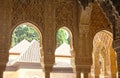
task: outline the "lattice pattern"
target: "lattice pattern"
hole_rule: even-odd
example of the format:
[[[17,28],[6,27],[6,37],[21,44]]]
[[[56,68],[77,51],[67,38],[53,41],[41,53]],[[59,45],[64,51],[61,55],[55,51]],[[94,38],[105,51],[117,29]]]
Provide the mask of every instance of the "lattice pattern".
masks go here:
[[[43,22],[43,20],[44,16],[43,18],[44,14],[43,16],[44,12],[44,0],[13,0],[12,9],[12,18],[13,16],[12,20],[12,24],[15,25],[15,23],[23,21],[33,21],[34,23],[34,21],[39,25],[42,27],[43,25],[44,27]]]
[[[59,26],[73,26],[73,20],[74,6],[74,2],[70,1],[72,2],[66,2],[68,1],[64,2],[58,2],[58,6],[56,6],[55,13],[56,25]]]

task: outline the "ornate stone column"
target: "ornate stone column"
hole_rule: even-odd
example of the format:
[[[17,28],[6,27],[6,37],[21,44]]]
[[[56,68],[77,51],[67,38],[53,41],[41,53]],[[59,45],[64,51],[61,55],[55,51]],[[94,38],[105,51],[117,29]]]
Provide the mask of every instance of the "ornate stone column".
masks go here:
[[[81,24],[80,30],[81,28],[80,33],[80,45],[79,43],[80,48],[77,53],[80,53],[76,55],[76,60],[75,58],[76,62],[75,62],[77,67],[79,68],[79,72],[84,74],[84,78],[89,78],[89,75],[92,63],[92,52],[90,48],[91,48],[90,45],[87,44],[91,44],[89,42],[88,33],[89,29],[89,25],[85,25]]]
[[[79,20],[79,44],[76,46],[80,46],[75,49],[76,48],[74,48],[76,52],[74,53],[76,53],[75,60],[76,72],[79,73],[81,73],[76,75],[80,76],[78,75],[80,75],[81,78],[81,74],[82,72],[84,77],[84,78],[88,78],[89,77],[88,73],[89,75],[92,63],[92,50],[90,46],[92,46],[92,45],[89,40],[88,33],[89,35],[89,29],[91,14],[92,8],[92,4],[88,4],[88,5],[84,10],[82,6],[80,9],[81,9],[80,12],[78,8],[78,10],[80,13],[81,14]]]
[[[55,27],[56,29],[54,22],[55,22],[54,19],[54,0],[46,0],[44,4],[45,8],[44,6],[45,13],[44,11],[44,26],[42,34],[43,49],[43,50],[41,58],[41,62],[45,76],[43,77],[48,78],[50,78],[50,73],[52,70],[53,66],[55,62],[55,55],[54,54],[56,46],[56,36]]]

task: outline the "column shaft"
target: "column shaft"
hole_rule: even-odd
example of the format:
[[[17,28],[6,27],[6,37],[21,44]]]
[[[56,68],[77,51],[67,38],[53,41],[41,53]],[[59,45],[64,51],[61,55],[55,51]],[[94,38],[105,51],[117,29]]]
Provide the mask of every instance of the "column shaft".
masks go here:
[[[46,78],[50,78],[50,72],[44,72],[45,74],[44,78],[45,77]]]

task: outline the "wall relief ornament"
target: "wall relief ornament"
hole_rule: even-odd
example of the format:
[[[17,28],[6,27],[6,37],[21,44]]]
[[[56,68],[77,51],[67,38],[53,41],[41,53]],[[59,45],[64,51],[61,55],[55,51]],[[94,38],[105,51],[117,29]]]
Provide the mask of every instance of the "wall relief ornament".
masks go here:
[[[115,18],[119,16],[118,15],[115,11],[115,9],[114,9],[112,4],[111,4],[110,0],[97,0],[100,5],[100,8],[101,6],[106,15],[109,19],[109,21],[113,24],[111,25],[115,26]]]
[[[21,21],[28,21],[26,20],[35,21],[38,25],[42,26],[45,24],[43,24],[44,12],[44,2],[46,1],[42,0],[13,0],[12,7],[12,25],[16,25],[14,24],[17,23]]]
[[[110,19],[108,20],[112,23],[113,35],[114,35],[113,38],[115,40],[120,39],[120,28],[119,21],[120,23],[119,18],[120,10],[118,10],[119,5],[118,7],[118,5],[119,1],[109,0],[97,0],[100,5],[108,18]]]
[[[65,1],[67,2],[58,2],[58,4],[55,9],[55,14],[56,26],[71,26],[72,27],[73,26],[73,22],[74,18],[73,20],[74,6],[74,2],[73,1],[69,2]]]

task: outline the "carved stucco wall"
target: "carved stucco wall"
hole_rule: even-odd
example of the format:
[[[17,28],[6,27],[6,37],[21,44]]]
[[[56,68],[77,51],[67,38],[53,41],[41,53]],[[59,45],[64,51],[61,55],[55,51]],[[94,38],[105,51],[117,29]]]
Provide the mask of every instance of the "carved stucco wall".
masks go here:
[[[107,30],[111,32],[113,30],[112,29],[108,20],[104,13],[100,7],[96,2],[91,4],[91,6],[89,7],[93,8],[89,10],[89,12],[86,11],[85,13],[89,15],[87,16],[85,16],[83,10],[82,9],[81,4],[78,3],[77,0],[7,0],[3,1],[0,1],[0,3],[2,7],[0,7],[0,12],[2,17],[0,17],[0,29],[2,29],[0,32],[0,36],[1,40],[0,41],[0,45],[4,45],[2,46],[0,46],[0,59],[2,63],[0,63],[1,65],[6,63],[8,58],[8,51],[10,47],[10,41],[12,32],[16,26],[17,26],[22,23],[28,22],[34,24],[40,31],[42,35],[43,49],[42,48],[43,53],[43,57],[41,59],[43,63],[43,66],[48,66],[45,64],[50,64],[50,67],[48,67],[48,70],[51,70],[51,68],[54,63],[54,52],[56,48],[56,31],[60,28],[64,26],[66,26],[71,31],[73,38],[73,45],[74,51],[73,49],[74,56],[74,60],[72,61],[76,63],[74,64],[91,65],[92,63],[92,58],[93,40],[94,36],[98,31],[103,30]],[[84,71],[88,71],[88,70],[83,68],[82,70]],[[81,45],[81,42],[86,42],[86,44],[82,43]],[[87,58],[82,58],[85,56],[87,56]],[[87,20],[87,25],[83,25],[86,23]],[[87,48],[85,51],[84,49],[87,47]],[[81,17],[84,16],[87,18]],[[6,60],[1,60],[4,59]],[[82,23],[81,21],[82,19]]]
[[[104,13],[100,7],[97,3],[98,2],[94,2],[93,7],[92,5],[93,8],[91,13],[91,17],[90,21],[91,21],[89,26],[88,35],[87,33],[88,37],[87,39],[89,42],[89,47],[89,48],[92,53],[92,50],[93,46],[90,46],[91,45],[93,44],[93,40],[96,33],[103,30],[108,30],[106,31],[112,32],[112,29],[110,24]]]
[[[11,20],[12,18],[11,23],[12,21],[12,26],[15,26],[25,22],[29,22],[35,24],[41,31],[42,32],[44,25],[44,15],[43,15],[45,11],[44,6],[45,1],[43,0],[13,0],[11,4],[12,6],[12,11],[11,16],[12,14]]]
[[[53,0],[49,1],[41,0],[13,0],[11,3],[11,27],[12,31],[13,31],[16,26],[22,23],[28,22],[34,24],[40,31],[42,35],[43,49],[41,60],[43,63],[43,67],[45,67],[45,64],[51,64],[51,66],[54,64],[54,53],[56,46],[56,32],[59,28],[64,26],[68,28],[72,33],[72,34],[76,36],[72,38],[75,38],[73,42],[76,43],[77,43],[78,34],[77,17],[77,1],[69,0],[66,1],[62,0]],[[47,69],[51,69],[51,67],[50,68]],[[10,33],[12,34],[12,32]],[[77,48],[77,45],[76,46]]]

